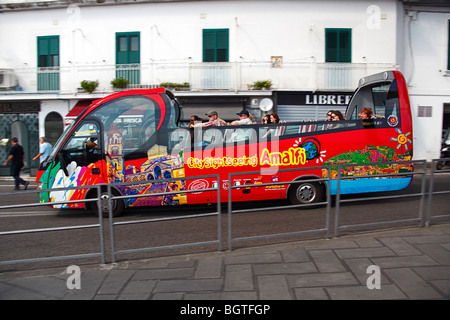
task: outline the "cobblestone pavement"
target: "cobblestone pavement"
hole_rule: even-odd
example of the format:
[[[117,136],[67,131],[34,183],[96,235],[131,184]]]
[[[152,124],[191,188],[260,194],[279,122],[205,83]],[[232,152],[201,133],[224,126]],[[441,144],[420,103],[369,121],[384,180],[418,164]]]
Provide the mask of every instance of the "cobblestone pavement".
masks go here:
[[[104,265],[82,266],[79,281],[74,280],[66,270],[33,272],[9,272],[0,274],[0,300],[15,299],[71,299],[94,300],[98,299],[201,300],[313,300],[400,299],[412,300],[431,299],[450,299],[450,224],[441,224],[423,228],[411,228],[345,236],[334,239],[314,240],[247,248],[230,251],[122,262],[115,265]],[[68,289],[68,281],[72,286],[79,283],[82,289]]]

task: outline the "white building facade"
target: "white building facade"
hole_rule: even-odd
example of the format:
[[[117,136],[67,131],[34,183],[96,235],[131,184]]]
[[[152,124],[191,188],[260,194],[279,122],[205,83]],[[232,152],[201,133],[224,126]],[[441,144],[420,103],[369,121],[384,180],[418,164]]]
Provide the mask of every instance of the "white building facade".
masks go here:
[[[48,136],[53,143],[62,131],[65,121],[79,112],[90,102],[120,89],[112,87],[112,80],[122,78],[129,80],[126,89],[158,87],[162,84],[178,88],[174,92],[184,107],[186,118],[195,113],[200,115],[210,109],[216,109],[222,117],[230,120],[243,108],[248,108],[257,119],[261,116],[261,101],[284,120],[323,119],[330,108],[343,110],[360,77],[394,68],[402,71],[408,81],[414,115],[415,160],[438,158],[442,128],[449,125],[445,113],[450,103],[449,42],[450,8],[442,1],[428,1],[427,5],[417,5],[417,1],[366,1],[348,0],[308,1],[300,0],[278,1],[224,1],[84,0],[77,2],[67,0],[29,1],[1,0],[0,5],[0,140],[16,135],[26,142],[30,159],[37,153],[37,137]],[[99,82],[92,94],[81,89],[82,80]],[[254,84],[270,79],[271,87],[259,89]],[[0,162],[6,155],[8,145],[0,146]]]
[[[429,159],[438,158],[441,145],[442,132],[450,127],[450,1],[422,1],[418,2],[410,1],[405,4],[403,41],[398,44],[403,46],[404,51],[400,69],[404,74],[407,81],[413,115],[414,127],[415,159]]]

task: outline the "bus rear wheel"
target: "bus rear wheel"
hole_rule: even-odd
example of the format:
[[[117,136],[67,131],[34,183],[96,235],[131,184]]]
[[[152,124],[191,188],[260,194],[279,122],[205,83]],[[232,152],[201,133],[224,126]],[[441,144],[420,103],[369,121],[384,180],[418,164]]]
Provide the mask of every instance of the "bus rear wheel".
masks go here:
[[[318,182],[301,182],[299,183],[293,184],[289,192],[289,199],[292,204],[311,204],[319,202],[323,200],[324,192],[323,186]]]

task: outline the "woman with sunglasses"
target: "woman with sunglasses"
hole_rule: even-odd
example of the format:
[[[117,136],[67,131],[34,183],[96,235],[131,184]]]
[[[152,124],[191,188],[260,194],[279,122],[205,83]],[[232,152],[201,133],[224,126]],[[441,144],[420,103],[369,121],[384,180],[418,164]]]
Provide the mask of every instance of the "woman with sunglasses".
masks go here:
[[[346,120],[345,119],[341,112],[337,110],[335,110],[331,112],[331,118],[333,122],[344,120]],[[328,127],[330,128],[328,129],[335,129],[339,128],[344,127],[344,124],[340,123],[334,123]]]
[[[326,118],[327,116],[326,121],[331,121],[333,120],[332,117],[334,110],[329,110],[327,113]]]

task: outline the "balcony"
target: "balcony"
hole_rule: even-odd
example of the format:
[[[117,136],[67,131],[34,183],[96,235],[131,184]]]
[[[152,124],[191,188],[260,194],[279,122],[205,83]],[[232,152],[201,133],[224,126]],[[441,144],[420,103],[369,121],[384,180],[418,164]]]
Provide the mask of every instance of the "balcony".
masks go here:
[[[115,91],[111,84],[112,79],[123,77],[129,80],[129,84],[125,89],[158,87],[162,82],[182,83],[189,82],[189,92],[205,92],[214,91],[237,92],[251,90],[249,86],[256,81],[270,79],[272,83],[271,90],[323,91],[353,91],[357,86],[359,79],[367,75],[393,69],[398,69],[398,65],[390,64],[290,62],[283,62],[282,66],[275,67],[269,62],[235,62],[213,63],[179,62],[156,62],[150,63],[127,65],[118,65],[96,64],[86,65],[70,64],[62,67],[44,68],[14,68],[14,75],[18,81],[18,87],[0,87],[0,96],[29,93],[40,94],[76,95],[82,93],[80,86],[82,80],[98,80],[99,85],[93,94],[107,94]]]

